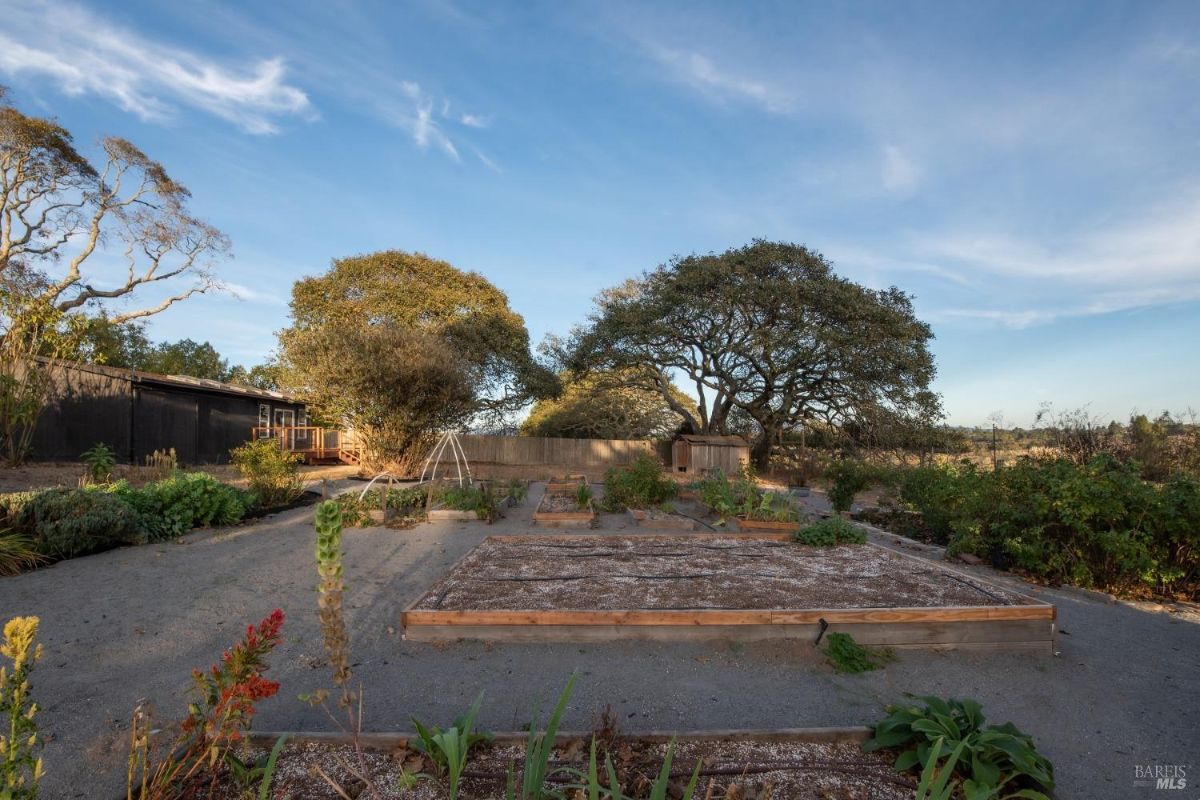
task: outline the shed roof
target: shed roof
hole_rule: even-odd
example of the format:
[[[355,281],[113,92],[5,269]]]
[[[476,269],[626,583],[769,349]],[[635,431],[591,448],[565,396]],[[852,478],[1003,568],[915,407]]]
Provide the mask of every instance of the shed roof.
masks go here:
[[[748,443],[743,437],[734,435],[701,435],[683,434],[679,438],[693,444],[701,444],[710,446],[733,447],[749,447]]]

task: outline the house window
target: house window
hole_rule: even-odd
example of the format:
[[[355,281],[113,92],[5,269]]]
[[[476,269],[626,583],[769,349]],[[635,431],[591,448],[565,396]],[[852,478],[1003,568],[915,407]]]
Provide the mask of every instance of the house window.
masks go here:
[[[269,404],[259,404],[258,411],[258,435],[261,439],[270,437],[271,411]]]

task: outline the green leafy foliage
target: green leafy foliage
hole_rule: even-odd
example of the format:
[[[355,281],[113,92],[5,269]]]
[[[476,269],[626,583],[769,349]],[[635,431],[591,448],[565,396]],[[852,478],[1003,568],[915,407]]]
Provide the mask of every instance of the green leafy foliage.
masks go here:
[[[793,506],[789,497],[783,493],[767,491],[756,493],[746,492],[738,516],[751,520],[779,522],[800,522],[801,514],[799,510]]]
[[[414,717],[412,721],[417,732],[418,739],[413,746],[432,760],[439,775],[447,778],[450,800],[457,800],[461,776],[471,749],[478,743],[492,740],[491,733],[476,731],[474,721],[480,709],[484,696],[480,694],[465,714],[455,719],[451,727],[444,731],[436,726],[427,727]]]
[[[924,766],[923,774],[935,762],[943,743],[951,750],[951,760],[941,767],[944,772],[957,771],[962,778],[961,791],[967,800],[983,800],[997,796],[1016,797],[1045,800],[1046,794],[1054,789],[1053,765],[1038,753],[1031,737],[1023,733],[1010,723],[984,727],[985,718],[980,705],[975,700],[920,697],[924,705],[888,706],[889,716],[875,726],[874,737],[863,745],[867,752],[891,747],[902,750],[895,764],[897,770],[906,771]]]
[[[893,660],[894,656],[890,650],[874,650],[866,648],[856,642],[850,634],[834,632],[826,635],[826,643],[825,654],[828,661],[837,672],[856,674],[874,670]]]
[[[825,477],[831,481],[827,494],[830,501],[836,511],[849,511],[857,494],[867,489],[885,478],[885,469],[860,461],[851,459],[842,459],[830,463],[825,470]]]
[[[605,756],[605,776],[608,782],[606,786],[601,783],[598,769],[596,740],[593,738],[590,751],[588,770],[584,777],[586,781],[583,787],[589,800],[599,800],[602,796],[610,800],[633,800],[632,796],[625,794],[610,755]],[[651,785],[648,797],[652,800],[666,800],[677,797],[681,800],[690,800],[694,798],[703,762],[698,760],[687,784],[678,795],[671,793],[671,769],[674,758],[675,741],[673,738],[668,746],[663,763],[657,776]]]
[[[757,487],[753,473],[747,466],[732,481],[718,468],[695,485],[702,502],[721,518],[722,522],[727,518],[737,515],[748,507],[753,507],[759,503],[761,492]]]
[[[944,764],[939,766],[944,738],[939,736],[934,742],[932,750],[922,769],[916,795],[916,800],[951,800],[959,782],[953,778],[955,768],[965,747],[965,742],[960,741]]]
[[[275,439],[254,439],[230,451],[231,461],[247,481],[251,491],[256,494],[260,505],[267,508],[285,506],[296,500],[303,491],[303,483],[299,473],[300,455],[284,450]]]
[[[434,503],[446,508],[464,511],[472,511],[481,519],[492,519],[496,513],[496,501],[494,495],[487,489],[473,485],[452,485],[435,489],[433,493]]]
[[[1192,597],[1200,595],[1200,481],[1178,473],[1163,484],[1148,483],[1141,478],[1136,467],[1103,454],[1080,466],[1066,459],[1046,460],[1026,459],[992,472],[981,472],[968,465],[907,470],[898,475],[901,502],[920,515],[933,535],[948,542],[950,553],[972,552],[1001,568],[1015,568],[1053,583],[1066,583],[1124,593],[1152,591]]]
[[[330,502],[335,503],[341,510],[343,524],[348,527],[361,527],[373,524],[368,512],[383,508],[383,495],[386,495],[387,508],[397,512],[403,520],[424,519],[424,507],[427,499],[425,490],[417,487],[371,489],[360,498],[360,492],[348,492],[334,497]]]
[[[678,491],[678,485],[667,476],[658,460],[648,453],[643,453],[631,464],[612,467],[607,470],[604,481],[605,491],[604,508],[609,511],[618,511],[628,508],[644,509],[658,506],[674,498]]]
[[[38,494],[23,507],[16,519],[16,530],[32,538],[39,553],[54,559],[71,558],[138,542],[141,517],[130,505],[115,495],[106,492],[86,489],[51,489]]]
[[[278,759],[290,735],[284,734],[278,737],[269,754],[250,762],[244,761],[231,751],[225,752],[225,762],[229,772],[229,779],[244,800],[271,800],[271,789],[277,767]]]
[[[252,494],[223,483],[207,473],[177,473],[168,478],[136,488],[121,480],[102,491],[122,500],[139,515],[138,531],[140,539],[147,542],[158,541],[177,537],[196,527],[214,525],[229,525],[240,521],[255,500]]]
[[[793,537],[794,541],[800,544],[817,547],[831,547],[848,544],[866,544],[866,533],[862,528],[840,517],[830,517],[809,525],[796,532]]]
[[[115,454],[104,442],[98,442],[81,455],[89,479],[96,483],[104,483],[110,479],[116,463]]]

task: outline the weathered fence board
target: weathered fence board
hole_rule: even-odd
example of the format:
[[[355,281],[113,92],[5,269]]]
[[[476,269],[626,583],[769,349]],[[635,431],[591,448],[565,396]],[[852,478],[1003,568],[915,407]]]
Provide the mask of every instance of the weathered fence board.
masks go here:
[[[611,440],[505,436],[463,435],[458,438],[470,463],[528,466],[550,465],[607,466],[632,462],[640,453],[658,454],[656,442],[651,440]]]

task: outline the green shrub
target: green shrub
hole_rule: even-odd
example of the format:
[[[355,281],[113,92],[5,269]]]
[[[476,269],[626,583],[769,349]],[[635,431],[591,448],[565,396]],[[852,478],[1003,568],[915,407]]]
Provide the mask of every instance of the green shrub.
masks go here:
[[[856,495],[886,478],[886,471],[876,466],[852,459],[843,459],[831,462],[826,468],[825,475],[831,481],[827,495],[835,511],[849,511]]]
[[[604,481],[605,490],[604,509],[610,511],[618,511],[628,508],[642,509],[655,507],[674,498],[678,491],[678,485],[666,475],[657,459],[647,453],[642,453],[632,464],[613,467],[607,470]]]
[[[934,751],[935,742],[943,741],[950,752],[962,747],[962,754],[952,767],[961,773],[966,797],[1022,797],[1045,800],[1045,793],[1054,789],[1053,765],[1038,753],[1031,737],[1023,733],[1010,723],[984,727],[985,718],[978,702],[971,700],[945,700],[935,697],[920,697],[925,706],[888,706],[889,716],[875,726],[873,738],[863,745],[868,752],[886,748],[897,748],[902,750],[895,764],[897,771],[914,770],[927,763]]]
[[[142,541],[159,541],[179,536],[196,527],[214,525],[227,525],[239,522],[255,501],[254,495],[223,483],[207,473],[177,473],[166,479],[135,488],[122,481],[107,487],[106,492],[120,499],[136,512],[139,518],[139,535]]]
[[[800,544],[817,547],[831,547],[847,544],[866,544],[866,533],[862,528],[840,517],[833,517],[818,521],[796,532],[793,536],[794,541]]]
[[[105,492],[82,489],[52,489],[39,493],[24,506],[16,518],[16,530],[31,537],[39,553],[52,558],[69,558],[101,551],[125,544],[135,543],[138,539],[138,514],[119,497]]]
[[[730,480],[720,469],[716,469],[696,484],[702,502],[722,519],[734,516],[759,503],[762,493],[758,488],[753,471],[748,467],[744,467],[734,479]]]
[[[230,451],[231,460],[243,477],[247,479],[250,490],[256,494],[262,507],[271,508],[288,505],[299,497],[303,490],[303,484],[298,468],[302,458],[299,454],[286,451],[274,439],[258,439],[247,442]]]
[[[82,454],[81,458],[84,462],[88,477],[92,481],[98,483],[105,483],[111,478],[113,470],[116,464],[115,454],[104,442],[98,442]]]
[[[801,518],[800,511],[792,505],[787,494],[775,492],[744,493],[742,505],[738,510],[739,516],[752,520],[779,522],[799,522]]]

